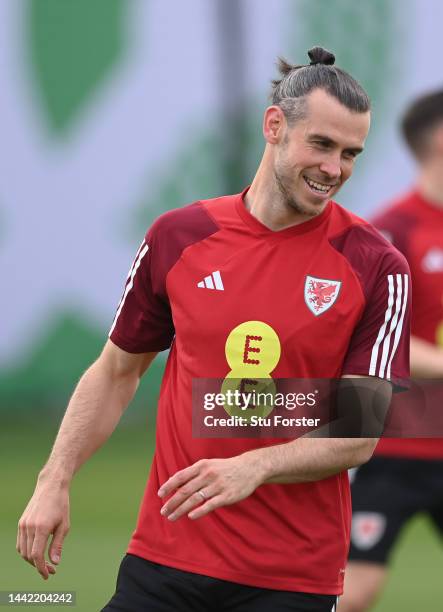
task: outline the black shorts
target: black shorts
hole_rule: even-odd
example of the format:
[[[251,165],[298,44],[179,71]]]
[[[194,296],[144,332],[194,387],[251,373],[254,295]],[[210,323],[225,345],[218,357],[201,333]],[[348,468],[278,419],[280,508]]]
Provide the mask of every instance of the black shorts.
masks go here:
[[[257,588],[238,584],[198,574],[183,571],[148,561],[132,554],[127,554],[122,560],[117,579],[117,589],[110,601],[100,612],[221,612],[225,611],[236,612],[335,612],[337,596],[333,595],[321,595]]]
[[[388,562],[390,553],[404,524],[417,513],[424,512],[428,514],[441,535],[443,535],[443,460],[433,460],[409,459],[383,456],[376,456],[367,463],[357,469],[351,484],[353,513],[349,561],[366,561],[384,564]]]

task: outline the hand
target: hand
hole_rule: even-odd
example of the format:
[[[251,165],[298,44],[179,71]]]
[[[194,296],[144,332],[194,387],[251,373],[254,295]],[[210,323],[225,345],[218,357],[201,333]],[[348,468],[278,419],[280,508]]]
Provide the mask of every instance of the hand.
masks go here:
[[[175,473],[170,479],[159,488],[158,495],[163,498],[173,493],[171,498],[164,504],[161,510],[162,515],[173,521],[187,514],[190,519],[197,519],[220,507],[233,504],[246,498],[263,482],[254,461],[252,452],[230,458],[220,459],[203,459],[184,469]]]
[[[34,493],[19,521],[16,547],[19,554],[27,561],[36,568],[44,580],[48,579],[50,573],[55,575],[56,571],[52,564],[59,564],[64,539],[69,530],[69,492],[67,488],[57,483],[45,482],[44,485],[38,482]],[[52,533],[53,535],[49,551],[50,562],[45,560],[45,552],[49,537]]]

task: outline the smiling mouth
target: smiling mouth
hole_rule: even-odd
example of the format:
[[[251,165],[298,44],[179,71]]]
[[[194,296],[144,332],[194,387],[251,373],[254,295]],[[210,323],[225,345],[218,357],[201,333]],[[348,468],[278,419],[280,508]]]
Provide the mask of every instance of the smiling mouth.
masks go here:
[[[303,176],[304,179],[307,185],[309,186],[310,190],[319,195],[326,195],[337,185],[330,185],[321,183],[313,180],[305,176]]]

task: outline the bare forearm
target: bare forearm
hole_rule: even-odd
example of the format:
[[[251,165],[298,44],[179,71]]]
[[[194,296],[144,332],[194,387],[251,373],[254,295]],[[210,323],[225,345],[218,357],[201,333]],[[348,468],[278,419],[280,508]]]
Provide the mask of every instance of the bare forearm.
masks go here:
[[[85,461],[108,439],[137,388],[139,380],[155,357],[156,352],[136,354],[128,353],[108,339],[98,360],[89,368],[80,381],[70,401],[48,461],[41,471],[33,494],[19,522],[16,548],[24,559],[35,566],[45,580],[56,571],[53,565],[59,563],[64,539],[69,531],[70,520],[69,513],[69,486],[74,474]],[[51,533],[53,537],[48,552],[51,563],[46,560],[45,553]]]
[[[288,443],[259,449],[247,453],[243,456],[251,461],[261,473],[263,484],[276,483],[296,483],[320,480],[361,464],[369,460],[376,445],[378,439],[368,438],[311,438],[303,437]]]
[[[48,478],[69,484],[74,474],[85,461],[107,440],[114,430],[124,410],[135,392],[138,382],[136,378],[128,379],[124,377],[115,379],[108,370],[96,362],[87,371],[80,380],[70,401],[51,453],[47,462],[40,474],[40,479]]]

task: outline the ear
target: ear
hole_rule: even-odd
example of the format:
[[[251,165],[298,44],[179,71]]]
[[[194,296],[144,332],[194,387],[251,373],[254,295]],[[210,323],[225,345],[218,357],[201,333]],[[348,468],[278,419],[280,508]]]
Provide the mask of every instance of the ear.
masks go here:
[[[264,114],[263,123],[263,134],[267,143],[275,145],[281,141],[286,127],[286,119],[282,110],[279,106],[274,105],[267,108]]]

